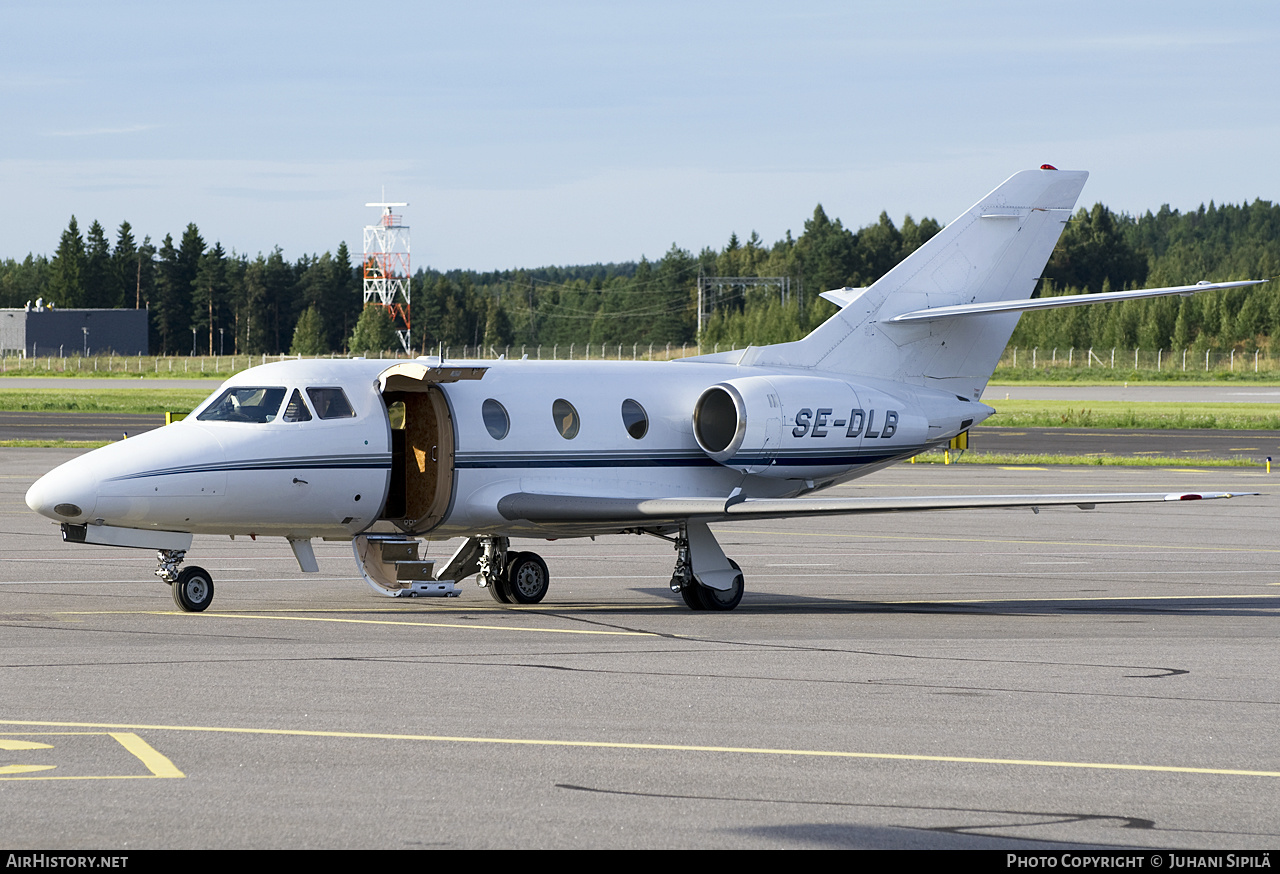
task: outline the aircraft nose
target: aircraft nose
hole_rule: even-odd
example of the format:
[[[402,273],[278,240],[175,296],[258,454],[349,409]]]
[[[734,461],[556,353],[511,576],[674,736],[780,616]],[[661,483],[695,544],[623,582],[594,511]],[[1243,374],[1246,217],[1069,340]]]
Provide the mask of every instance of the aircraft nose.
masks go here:
[[[88,471],[79,471],[64,464],[37,480],[28,490],[25,497],[27,505],[37,513],[60,522],[84,522],[91,518],[97,501],[97,484],[95,478],[85,475]]]

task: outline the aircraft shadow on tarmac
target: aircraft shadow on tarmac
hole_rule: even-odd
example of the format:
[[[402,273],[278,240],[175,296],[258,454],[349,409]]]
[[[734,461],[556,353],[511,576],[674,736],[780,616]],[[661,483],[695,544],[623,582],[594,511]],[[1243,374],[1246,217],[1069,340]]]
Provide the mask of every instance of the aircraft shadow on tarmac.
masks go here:
[[[883,825],[798,821],[786,824],[727,828],[726,832],[767,839],[778,844],[824,848],[865,849],[934,849],[1043,850],[1050,847],[1068,850],[1111,849],[1148,844],[1124,840],[1124,830],[1175,835],[1181,830],[1161,828],[1155,821],[1142,817],[1079,811],[1047,811],[831,801],[809,801],[792,797],[706,796],[684,794],[644,793],[559,783],[557,789],[612,795],[638,795],[681,802],[740,802],[753,805],[778,804],[798,809],[811,805],[823,808],[881,812],[890,815],[942,817],[948,825]],[[1095,840],[1077,841],[1063,834],[1064,826],[1069,832],[1074,825],[1090,829]],[[1056,838],[1036,837],[1038,829],[1052,829]],[[1109,838],[1104,844],[1097,841],[1098,828]]]
[[[782,615],[845,613],[856,614],[940,614],[993,616],[1004,615],[1065,615],[1131,616],[1138,615],[1189,616],[1280,617],[1280,596],[1162,598],[1116,597],[1094,600],[1087,596],[1076,598],[967,600],[961,603],[950,602],[945,599],[904,602],[863,600],[764,593],[748,594],[736,612],[755,612]],[[666,589],[632,589],[639,594],[673,599]],[[624,613],[628,608],[619,606]]]

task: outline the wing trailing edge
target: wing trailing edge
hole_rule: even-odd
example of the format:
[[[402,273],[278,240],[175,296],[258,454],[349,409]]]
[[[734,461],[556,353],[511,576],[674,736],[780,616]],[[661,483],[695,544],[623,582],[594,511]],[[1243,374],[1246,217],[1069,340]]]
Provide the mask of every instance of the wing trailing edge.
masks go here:
[[[715,497],[623,498],[543,494],[522,492],[508,495],[498,501],[497,509],[508,521],[525,520],[536,523],[636,523],[671,522],[692,518],[708,520],[792,518],[810,516],[953,510],[966,509],[1068,506],[1090,509],[1102,504],[1159,503],[1240,497],[1259,493],[1203,492],[1011,495],[960,495],[896,497],[753,499],[740,500]]]

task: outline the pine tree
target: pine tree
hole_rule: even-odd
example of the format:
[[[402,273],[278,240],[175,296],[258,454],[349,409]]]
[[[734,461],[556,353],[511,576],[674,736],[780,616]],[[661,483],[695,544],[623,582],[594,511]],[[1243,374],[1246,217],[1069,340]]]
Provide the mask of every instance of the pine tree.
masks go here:
[[[101,224],[96,220],[91,224],[86,241],[86,254],[84,276],[84,306],[94,308],[109,308],[116,305],[110,246],[105,236],[105,232]]]
[[[207,337],[207,347],[200,343],[212,355],[217,349],[214,339],[215,330],[224,322],[223,312],[225,308],[228,289],[226,278],[226,254],[218,241],[212,249],[202,255],[196,277],[192,285],[192,327]]]
[[[112,285],[106,299],[111,302],[103,305],[114,307],[141,307],[142,261],[129,222],[123,221],[118,229],[117,240],[111,263]]]
[[[369,305],[364,308],[348,344],[352,354],[361,355],[374,352],[381,353],[396,347],[399,343],[394,325],[385,308],[377,305]]]
[[[53,261],[48,291],[48,300],[64,308],[83,307],[85,303],[84,275],[86,267],[85,245],[78,228],[77,219],[72,215],[68,227],[63,233]]]
[[[289,354],[313,356],[325,354],[330,350],[327,343],[323,321],[318,309],[314,305],[307,308],[299,318],[296,325]]]

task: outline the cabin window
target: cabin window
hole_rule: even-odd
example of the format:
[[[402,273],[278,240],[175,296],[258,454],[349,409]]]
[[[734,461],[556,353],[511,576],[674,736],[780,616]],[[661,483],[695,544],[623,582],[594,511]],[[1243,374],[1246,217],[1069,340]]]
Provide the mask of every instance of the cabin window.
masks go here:
[[[486,428],[491,437],[496,440],[501,440],[508,434],[510,425],[509,416],[501,403],[491,398],[484,401],[482,407],[482,417]]]
[[[560,435],[566,439],[572,439],[577,436],[580,425],[578,413],[571,403],[564,399],[558,399],[553,402],[552,409],[553,420],[556,428]]]
[[[303,422],[312,420],[312,416],[306,404],[303,399],[299,390],[294,389],[282,417],[285,422]]]
[[[627,399],[622,402],[621,413],[624,425],[629,435],[633,438],[638,440],[644,437],[647,433],[649,421],[646,412],[639,402],[632,399]]]
[[[331,387],[313,387],[306,389],[308,394],[319,418],[323,420],[354,417],[356,414],[341,388]]]
[[[274,420],[285,395],[285,387],[236,387],[227,389],[196,418],[201,421],[216,421],[264,423]]]

